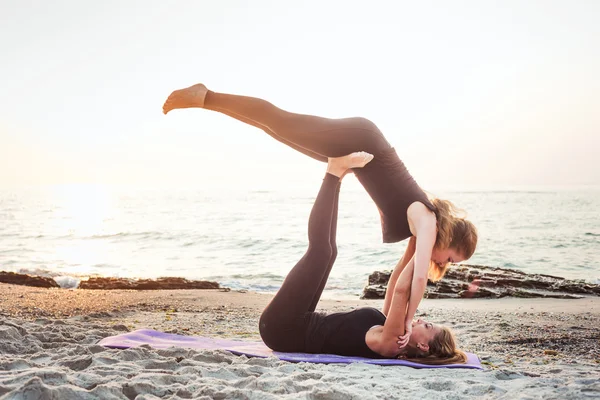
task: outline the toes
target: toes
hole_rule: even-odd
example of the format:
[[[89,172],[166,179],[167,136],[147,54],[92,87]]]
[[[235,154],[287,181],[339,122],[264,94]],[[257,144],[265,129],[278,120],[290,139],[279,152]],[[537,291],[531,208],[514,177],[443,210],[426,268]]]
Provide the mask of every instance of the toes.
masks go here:
[[[163,108],[163,113],[166,114],[174,108],[175,99],[172,93],[167,99],[164,104],[162,108]]]
[[[367,152],[361,151],[353,154],[352,155],[355,161],[356,165],[357,166],[353,168],[361,168],[363,167],[371,161],[374,157],[373,155]]]
[[[365,166],[368,162],[370,162],[374,157],[375,156],[367,152],[362,152],[361,151]]]
[[[175,101],[177,96],[176,95],[174,92],[172,93],[168,96],[168,97],[165,102],[165,104],[171,103]]]

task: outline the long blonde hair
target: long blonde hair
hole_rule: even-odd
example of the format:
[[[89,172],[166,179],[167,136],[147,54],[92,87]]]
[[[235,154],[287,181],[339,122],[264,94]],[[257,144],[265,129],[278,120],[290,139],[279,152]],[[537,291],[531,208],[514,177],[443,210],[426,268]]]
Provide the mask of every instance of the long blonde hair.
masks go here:
[[[431,365],[462,364],[466,363],[467,357],[463,351],[457,348],[455,337],[451,330],[445,326],[441,326],[439,331],[429,343],[429,351],[427,352],[412,348],[407,351],[407,356],[406,360],[422,364]]]
[[[451,201],[435,198],[430,199],[435,209],[437,228],[437,234],[434,248],[441,250],[451,248],[455,250],[466,259],[469,259],[475,251],[478,239],[478,235],[476,227],[469,221],[465,219],[465,211],[456,207]],[[448,267],[447,263],[443,265],[438,265],[432,262],[430,266],[429,277],[434,282],[440,280],[445,274]]]

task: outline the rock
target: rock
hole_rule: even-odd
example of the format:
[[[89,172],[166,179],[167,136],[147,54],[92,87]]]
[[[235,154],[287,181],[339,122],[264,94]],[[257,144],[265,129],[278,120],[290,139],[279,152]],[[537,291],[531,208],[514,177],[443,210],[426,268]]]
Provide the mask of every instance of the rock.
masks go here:
[[[369,285],[364,288],[363,294],[361,298],[364,299],[374,299],[385,298],[386,286],[380,284],[378,285]]]
[[[374,271],[368,278],[368,285],[387,285],[390,276],[390,272],[388,271]]]
[[[150,279],[141,279],[137,280],[124,278],[112,278],[92,278],[80,282],[79,289],[123,289],[146,290],[154,290],[193,289],[219,289],[220,287],[217,282],[208,281],[188,280],[184,278],[172,277],[165,277],[154,280]]]
[[[38,287],[47,288],[58,288],[60,287],[54,279],[50,278],[17,273],[0,271],[0,283],[4,283],[16,285],[21,285]]]
[[[600,296],[600,285],[588,283],[580,280],[570,280],[560,277],[542,274],[529,274],[516,270],[474,265],[461,264],[450,267],[442,280],[434,283],[429,280],[424,297],[432,299],[449,298],[499,298],[507,296],[525,298],[558,298],[569,299],[580,298],[585,295]],[[362,299],[373,299],[384,298],[391,271],[375,271],[368,277],[368,284],[364,289]]]

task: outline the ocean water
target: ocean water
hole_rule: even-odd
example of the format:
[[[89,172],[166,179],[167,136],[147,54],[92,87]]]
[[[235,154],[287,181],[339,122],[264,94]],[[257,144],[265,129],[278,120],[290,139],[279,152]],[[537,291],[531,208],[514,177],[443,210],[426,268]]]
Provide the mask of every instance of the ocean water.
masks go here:
[[[88,276],[143,277],[177,276],[193,279],[211,279],[231,288],[275,292],[287,273],[302,256],[307,246],[307,221],[320,181],[313,186],[262,190],[234,189],[141,189],[88,185],[71,185],[0,190],[0,270],[42,274],[55,277],[62,285],[68,286]],[[435,194],[449,199],[467,211],[469,217],[478,227],[480,239],[477,252],[467,263],[512,268],[534,273],[542,273],[595,282],[600,279],[600,188],[579,189],[441,191]],[[338,235],[338,257],[326,289],[327,294],[359,295],[370,273],[376,270],[392,269],[402,253],[407,243],[382,244],[378,211],[362,188],[355,182],[343,187],[340,199]]]

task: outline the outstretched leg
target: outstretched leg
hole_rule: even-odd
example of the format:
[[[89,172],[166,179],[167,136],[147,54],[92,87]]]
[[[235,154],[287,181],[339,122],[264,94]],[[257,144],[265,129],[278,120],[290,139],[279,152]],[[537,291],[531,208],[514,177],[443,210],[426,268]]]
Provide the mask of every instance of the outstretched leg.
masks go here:
[[[335,244],[331,237],[332,223],[337,221],[333,214],[338,210],[336,206],[341,178],[349,168],[361,168],[372,159],[372,155],[362,152],[330,161],[328,165],[328,170],[316,199],[309,218],[308,229],[309,247],[305,254],[289,273],[278,292],[264,311],[261,316],[259,328],[263,339],[268,346],[279,351],[302,351],[304,344],[304,336],[307,321],[306,315],[314,310],[313,303],[319,299],[331,267],[333,251]]]
[[[321,282],[314,296],[310,306],[308,310],[310,312],[314,312],[319,301],[322,293],[327,282],[331,271],[337,257],[337,246],[336,242],[337,222],[339,198],[339,187],[335,194],[334,203],[334,208],[331,217],[330,229],[329,238],[331,246],[331,254],[330,259],[328,263],[327,268],[324,272]]]
[[[206,89],[204,85],[199,84],[173,92],[166,101],[163,110],[165,114],[174,109],[196,107],[208,109],[219,112],[261,129],[277,140],[301,152],[321,161],[325,161],[330,157],[340,157],[354,152],[365,151],[375,155],[391,147],[377,127],[369,120],[362,118],[354,118],[332,119],[288,112],[278,108],[269,102],[258,98],[213,92]]]

